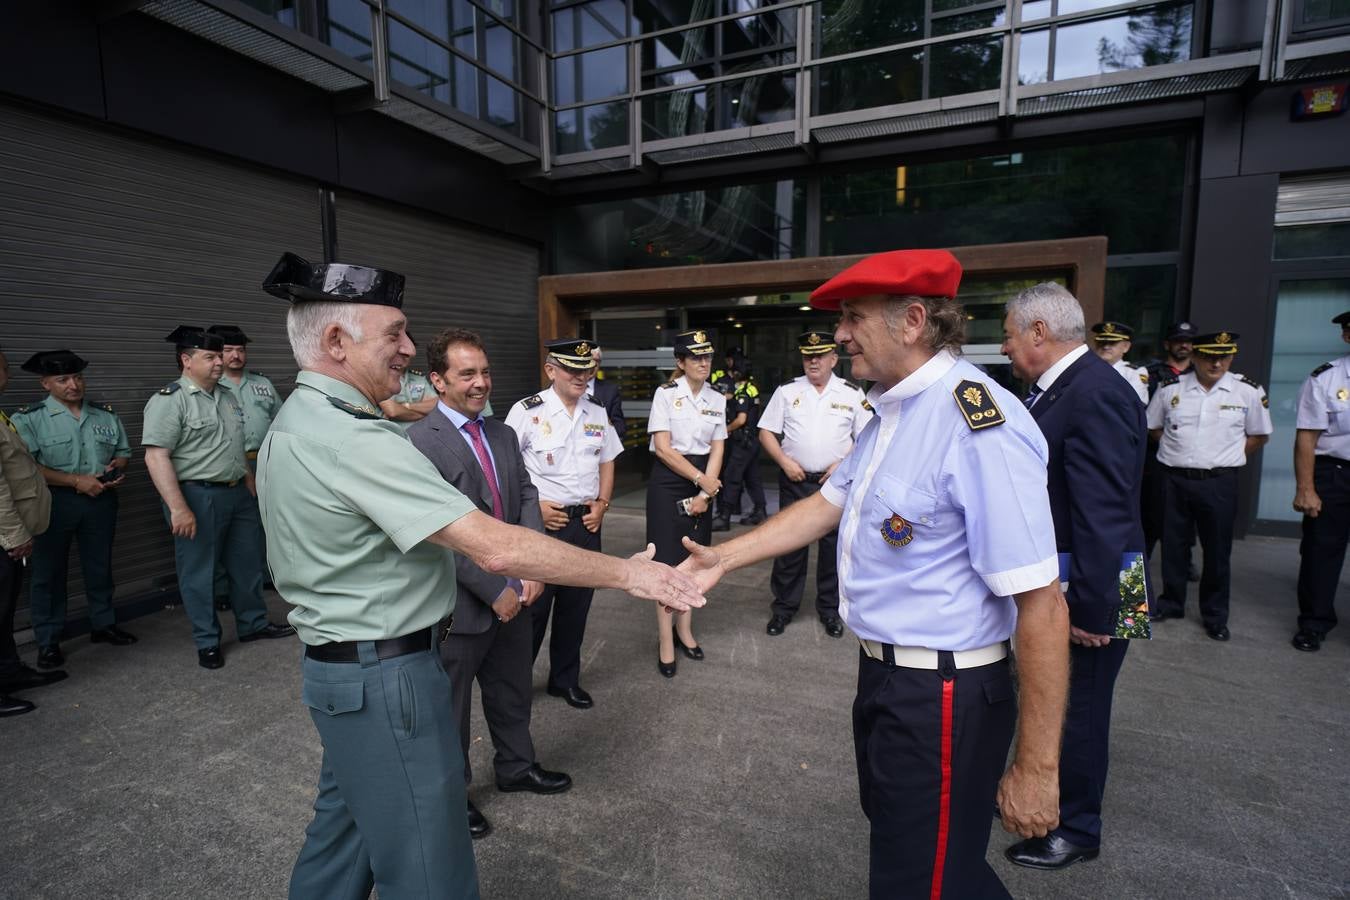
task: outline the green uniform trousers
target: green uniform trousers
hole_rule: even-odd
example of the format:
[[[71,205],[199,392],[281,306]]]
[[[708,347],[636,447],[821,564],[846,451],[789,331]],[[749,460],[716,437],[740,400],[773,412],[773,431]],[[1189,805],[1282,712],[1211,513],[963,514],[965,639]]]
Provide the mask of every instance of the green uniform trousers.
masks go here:
[[[199,650],[220,645],[221,628],[213,605],[213,574],[217,566],[223,567],[230,581],[229,597],[235,615],[238,635],[245,636],[260,630],[268,624],[262,592],[262,561],[257,548],[262,528],[256,500],[241,481],[232,487],[181,481],[180,486],[186,502],[196,518],[196,537],[190,540],[178,537],[173,540],[180,595],[192,626],[194,642]],[[171,518],[165,506],[166,519]]]
[[[435,649],[379,660],[374,642],[358,642],[359,662],[333,663],[304,658],[302,700],[308,706],[324,748],[314,815],[292,874],[289,900],[366,900],[374,886],[381,900],[476,900],[479,896],[475,863],[467,823],[463,765],[448,677]]]
[[[56,645],[60,640],[65,624],[67,608],[68,561],[72,540],[77,540],[88,605],[88,615],[92,629],[104,629],[116,623],[113,605],[114,586],[111,565],[112,546],[118,509],[116,489],[105,490],[99,497],[90,497],[67,487],[51,487],[52,505],[50,524],[46,532],[35,537],[31,560],[30,611],[36,641],[40,647]]]

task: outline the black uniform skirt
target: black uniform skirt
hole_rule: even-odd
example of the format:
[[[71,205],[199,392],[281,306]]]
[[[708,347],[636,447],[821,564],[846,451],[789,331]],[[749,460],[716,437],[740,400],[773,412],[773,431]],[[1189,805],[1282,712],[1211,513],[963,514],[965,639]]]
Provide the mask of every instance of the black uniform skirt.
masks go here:
[[[655,560],[671,565],[679,564],[689,555],[681,543],[681,537],[688,536],[704,546],[711,543],[712,508],[698,516],[687,516],[677,510],[677,504],[680,500],[697,495],[699,489],[688,479],[674,472],[656,458],[649,480],[646,499],[646,541],[656,545]],[[708,454],[698,455],[686,455],[683,457],[700,471],[706,471]]]

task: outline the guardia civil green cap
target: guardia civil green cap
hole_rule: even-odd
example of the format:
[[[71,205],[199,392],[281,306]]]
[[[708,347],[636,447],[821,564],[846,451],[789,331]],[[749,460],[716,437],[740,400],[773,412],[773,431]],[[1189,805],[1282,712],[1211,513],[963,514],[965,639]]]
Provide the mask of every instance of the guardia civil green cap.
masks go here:
[[[577,338],[561,338],[545,342],[545,346],[550,356],[557,360],[564,368],[580,371],[585,371],[595,366],[593,354],[594,344],[586,340]]]
[[[694,330],[678,334],[675,340],[674,351],[675,356],[705,356],[712,355],[714,351],[713,345],[709,342],[706,332],[702,330]]]
[[[388,270],[342,263],[314,264],[290,252],[284,254],[262,284],[263,289],[274,296],[293,302],[315,301],[322,302],[347,302],[388,306],[398,308],[402,306],[405,281],[404,276]]]
[[[194,326],[179,325],[163,340],[174,343],[179,350],[192,349],[199,349],[211,351],[222,351],[225,343],[218,335],[210,334],[204,329]]]
[[[87,361],[67,349],[36,352],[20,366],[24,370],[42,376],[52,376],[76,374],[84,370],[88,365]]]
[[[802,334],[798,340],[798,349],[802,355],[822,355],[836,350],[837,345],[832,332],[818,331],[809,331]]]
[[[249,338],[238,326],[230,325],[214,325],[207,328],[207,333],[219,336],[225,345],[242,346],[249,343]]]

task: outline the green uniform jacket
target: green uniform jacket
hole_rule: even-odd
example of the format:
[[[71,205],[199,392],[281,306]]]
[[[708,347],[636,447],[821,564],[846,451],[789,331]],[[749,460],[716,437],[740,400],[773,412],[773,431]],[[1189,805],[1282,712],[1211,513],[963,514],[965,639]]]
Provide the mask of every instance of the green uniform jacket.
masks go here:
[[[142,445],[168,449],[179,481],[195,480],[225,482],[242,479],[247,471],[244,443],[243,412],[228,391],[216,389],[208,394],[185,375],[151,397],[145,406]]]
[[[252,453],[258,450],[272,421],[281,405],[281,399],[273,383],[260,372],[246,371],[238,385],[226,374],[221,377],[218,386],[229,391],[244,412],[244,444],[246,452]]]
[[[27,406],[13,417],[14,425],[38,464],[57,471],[79,475],[100,475],[114,458],[128,458],[132,456],[127,433],[119,417],[106,404],[83,402],[80,416],[76,418],[60,401],[49,395],[44,401]]]

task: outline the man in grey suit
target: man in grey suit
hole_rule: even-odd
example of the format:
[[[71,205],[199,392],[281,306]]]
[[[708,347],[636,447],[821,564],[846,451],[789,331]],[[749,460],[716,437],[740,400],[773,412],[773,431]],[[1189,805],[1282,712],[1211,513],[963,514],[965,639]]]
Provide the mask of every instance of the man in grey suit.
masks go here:
[[[529,617],[519,615],[543,590],[539,582],[523,582],[486,572],[465,556],[455,555],[459,598],[450,632],[440,651],[448,674],[463,752],[466,785],[472,780],[468,755],[472,680],[479,680],[484,712],[495,749],[494,767],[499,791],[564,792],[572,786],[569,775],[545,770],[537,764],[529,729],[532,689],[532,625]],[[487,353],[477,333],[449,328],[436,336],[427,347],[429,379],[440,398],[435,410],[408,428],[407,438],[433,463],[444,479],[484,510],[505,522],[543,531],[538,495],[524,467],[516,435],[510,428],[482,415],[492,386]],[[492,826],[470,800],[467,805],[470,833],[475,839],[486,835]]]

